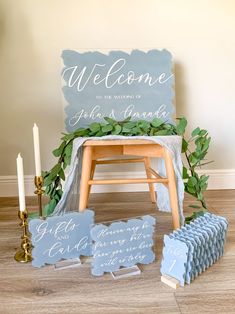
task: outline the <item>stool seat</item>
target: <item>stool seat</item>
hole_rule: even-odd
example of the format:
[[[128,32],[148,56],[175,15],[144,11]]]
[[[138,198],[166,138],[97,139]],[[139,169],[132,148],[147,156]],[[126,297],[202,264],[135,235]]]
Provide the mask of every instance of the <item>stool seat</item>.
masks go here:
[[[119,184],[130,184],[147,183],[149,186],[151,201],[156,204],[156,195],[154,187],[154,183],[160,183],[165,185],[169,191],[170,203],[172,211],[173,227],[175,229],[180,227],[180,221],[178,207],[178,199],[172,158],[168,150],[162,146],[150,140],[133,139],[108,140],[88,140],[83,143],[83,148],[82,167],[80,187],[79,212],[88,207],[88,203],[90,191],[92,185]],[[93,179],[96,165],[99,164],[111,164],[134,163],[139,163],[137,162],[144,163],[147,178],[111,179],[98,180]],[[150,157],[164,158],[167,176],[165,177],[160,176],[151,166]],[[135,158],[121,159],[113,159],[105,160],[102,158],[112,157],[112,158],[116,156],[136,156]]]
[[[88,140],[82,144],[84,145],[82,146],[101,146],[106,145],[104,146],[119,145],[135,145],[139,144],[142,145],[146,145],[153,144],[154,142],[150,140],[141,140],[137,139],[135,140]],[[153,145],[157,145],[159,146],[161,145],[155,144]]]

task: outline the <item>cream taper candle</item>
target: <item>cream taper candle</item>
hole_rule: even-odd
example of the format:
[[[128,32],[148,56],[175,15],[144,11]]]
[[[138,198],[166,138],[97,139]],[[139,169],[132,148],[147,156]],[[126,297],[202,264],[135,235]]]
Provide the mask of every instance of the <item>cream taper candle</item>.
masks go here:
[[[39,130],[36,124],[34,122],[33,130],[34,148],[35,164],[36,176],[41,176],[41,165],[40,152],[39,135]]]
[[[17,159],[17,170],[18,182],[19,200],[19,205],[20,211],[25,211],[26,207],[25,206],[25,194],[24,179],[23,164],[23,160],[19,152]]]

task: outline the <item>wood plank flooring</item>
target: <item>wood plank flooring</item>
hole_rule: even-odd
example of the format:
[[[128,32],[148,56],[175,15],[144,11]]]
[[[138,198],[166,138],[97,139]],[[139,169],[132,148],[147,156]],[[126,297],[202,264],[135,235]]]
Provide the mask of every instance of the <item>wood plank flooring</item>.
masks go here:
[[[158,212],[150,201],[149,193],[125,193],[95,194],[91,195],[90,206],[95,208],[97,222],[131,217],[140,215],[149,214],[156,216],[157,222],[155,237],[155,251],[157,259],[153,264],[142,266],[142,274],[138,276],[114,281],[108,273],[98,278],[91,276],[89,263],[80,268],[55,271],[53,266],[47,266],[40,269],[33,268],[30,264],[22,264],[15,262],[13,258],[15,251],[19,248],[21,231],[18,226],[17,211],[18,202],[17,198],[0,198],[0,314],[6,314],[59,313],[63,314],[84,313],[108,314],[121,313],[182,313],[186,314],[193,313],[235,313],[235,190],[226,190],[222,191],[208,191],[206,197],[211,211],[225,217],[229,220],[229,231],[224,256],[210,268],[203,273],[190,284],[176,290],[169,287],[160,282],[160,267],[163,235],[172,231],[170,214]],[[27,204],[30,211],[36,211],[36,198],[27,198]],[[186,208],[193,200],[186,196],[185,203],[185,214],[189,214],[190,210]]]

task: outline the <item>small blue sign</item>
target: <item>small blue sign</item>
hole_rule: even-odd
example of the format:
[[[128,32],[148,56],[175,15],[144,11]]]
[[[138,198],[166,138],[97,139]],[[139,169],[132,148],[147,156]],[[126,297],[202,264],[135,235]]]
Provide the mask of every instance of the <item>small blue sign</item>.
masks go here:
[[[169,275],[179,280],[182,286],[183,286],[185,281],[186,267],[188,255],[188,248],[186,244],[180,241],[165,235],[164,239],[163,258],[161,266],[161,273]]]
[[[47,217],[45,220],[41,219],[31,219],[29,222],[29,230],[32,236],[31,239],[33,247],[32,254],[33,259],[32,264],[35,267],[40,267],[46,264],[53,264],[62,259],[79,258],[81,255],[86,256],[91,256],[91,242],[90,229],[94,222],[94,212],[91,210],[86,210],[81,213],[75,212],[69,213],[59,216]]]
[[[65,121],[67,131],[72,132],[78,128],[86,126],[93,122],[101,122],[105,116],[118,120],[123,120],[131,116],[133,120],[141,119],[150,120],[154,118],[159,118],[163,120],[172,121],[175,110],[174,103],[174,75],[172,71],[172,54],[168,51],[164,49],[162,50],[151,50],[146,52],[138,50],[134,50],[130,53],[122,51],[110,51],[107,55],[97,51],[81,53],[71,50],[63,50],[62,55],[64,66],[62,73],[62,77],[65,83],[63,87],[64,97],[68,104],[65,110],[67,116]]]
[[[121,221],[112,223],[108,226],[101,224],[95,225],[91,230],[91,236],[93,241],[92,248],[93,259],[92,260],[92,274],[95,276],[100,276],[104,274],[104,272],[112,272],[117,270],[122,267],[128,267],[138,264],[136,263],[149,264],[155,260],[155,255],[152,250],[153,246],[153,236],[156,219],[149,215],[136,219],[130,219],[125,222]]]

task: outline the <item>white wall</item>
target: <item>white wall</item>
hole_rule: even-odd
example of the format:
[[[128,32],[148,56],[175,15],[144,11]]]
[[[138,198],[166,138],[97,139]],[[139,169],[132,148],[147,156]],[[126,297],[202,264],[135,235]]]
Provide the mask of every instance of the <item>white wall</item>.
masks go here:
[[[228,169],[235,169],[235,147],[234,143],[235,125],[235,38],[234,34],[235,24],[235,1],[229,0],[97,0],[0,0],[0,141],[1,148],[0,161],[0,176],[16,175],[15,158],[20,150],[24,157],[25,173],[29,175],[34,174],[33,146],[31,129],[34,122],[39,124],[41,136],[42,163],[44,169],[50,168],[54,162],[51,152],[59,143],[60,133],[63,129],[63,103],[61,89],[60,72],[62,68],[60,57],[62,49],[96,49],[108,48],[112,49],[137,48],[166,48],[171,51],[175,59],[176,77],[176,92],[177,114],[188,118],[190,128],[200,126],[208,129],[212,137],[212,141],[209,158],[216,161],[212,164],[208,165],[208,169],[216,169],[222,171]]]

